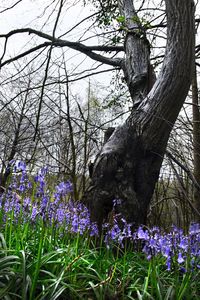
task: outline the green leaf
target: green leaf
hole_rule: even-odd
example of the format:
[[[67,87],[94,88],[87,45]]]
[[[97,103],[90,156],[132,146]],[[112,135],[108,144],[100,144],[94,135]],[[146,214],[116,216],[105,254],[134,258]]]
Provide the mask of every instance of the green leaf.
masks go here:
[[[125,21],[125,16],[120,16],[115,19],[120,23],[124,23]]]

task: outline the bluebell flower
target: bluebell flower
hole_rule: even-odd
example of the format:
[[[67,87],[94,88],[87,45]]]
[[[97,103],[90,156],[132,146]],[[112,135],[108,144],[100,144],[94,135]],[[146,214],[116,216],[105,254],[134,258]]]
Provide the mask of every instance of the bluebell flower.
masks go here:
[[[122,204],[122,200],[120,199],[114,199],[113,202],[113,207],[120,206]]]
[[[46,169],[42,168],[44,169],[39,170],[38,174],[34,177],[35,182],[40,184],[39,185],[37,188],[36,196],[39,197],[44,195],[45,191],[46,183],[45,181]]]
[[[19,188],[18,189],[19,191],[23,193],[26,189],[26,188],[25,184],[20,184]]]
[[[145,253],[148,260],[152,258],[152,254],[151,249],[148,244],[145,244],[142,250],[143,253]]]
[[[15,161],[14,168],[14,172],[21,171],[26,171],[26,166],[25,162],[21,161],[17,161],[16,163]]]
[[[110,231],[110,236],[113,241],[117,239],[118,239],[118,238],[121,233],[121,231],[118,225],[119,224],[114,224],[114,225]]]
[[[32,188],[32,184],[29,180],[27,183],[27,188],[30,190]]]
[[[44,178],[48,173],[48,167],[46,166],[47,167],[43,167],[39,170],[38,174],[42,177]]]
[[[137,233],[138,239],[147,240],[149,240],[149,234],[147,230],[145,230],[141,227],[139,227],[137,231]]]
[[[90,229],[89,234],[90,232],[90,236],[98,236],[99,235],[98,228],[97,224],[93,222],[93,223],[90,224]]]
[[[31,217],[31,221],[35,222],[37,215],[39,214],[38,209],[36,205],[33,205],[32,208],[31,215],[30,219]]]
[[[73,187],[70,181],[65,181],[67,182],[62,182],[57,185],[56,188],[56,192],[61,195],[64,196],[73,191]]]
[[[31,206],[31,199],[29,197],[25,197],[27,198],[24,198],[23,202],[23,206],[26,210],[26,208],[30,208]]]
[[[72,218],[72,223],[71,224],[72,228],[71,226],[71,231],[74,233],[78,233],[79,226],[79,222],[78,217],[75,213]]]
[[[200,224],[198,223],[191,223],[189,229],[189,233],[190,235],[194,235],[200,233]]]
[[[131,228],[131,224],[128,224],[124,219],[125,223],[124,221],[124,225],[123,229],[122,234],[125,238],[132,239],[133,237],[132,231]]]
[[[181,266],[180,268],[180,272],[184,274],[185,272],[186,274],[186,268]]]
[[[63,222],[65,219],[66,213],[65,215],[65,210],[62,208],[58,208],[56,211],[56,213],[55,220],[59,222],[59,223],[63,223]]]
[[[179,264],[181,264],[185,261],[183,257],[181,252],[179,252],[178,255],[178,259],[177,260]]]
[[[182,237],[179,244],[179,247],[184,250],[187,251],[188,249],[189,244],[188,243],[188,238],[186,237]]]
[[[166,266],[167,266],[167,270],[170,271],[171,269],[171,257],[169,257],[171,256],[167,257]]]
[[[41,208],[42,210],[46,210],[49,200],[49,197],[46,195],[45,194],[42,198],[41,204]]]

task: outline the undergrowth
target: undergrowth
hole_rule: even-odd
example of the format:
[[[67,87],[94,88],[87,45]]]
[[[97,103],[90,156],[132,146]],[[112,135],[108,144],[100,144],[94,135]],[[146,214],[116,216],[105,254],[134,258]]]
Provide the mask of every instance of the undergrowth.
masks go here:
[[[182,230],[173,227],[167,234],[158,228],[147,228],[142,226],[135,231],[121,216],[117,216],[112,226],[104,223],[104,233],[99,235],[96,224],[91,223],[88,210],[80,203],[74,203],[71,198],[72,187],[69,181],[62,182],[54,187],[49,187],[46,182],[47,169],[43,168],[34,178],[29,176],[23,163],[19,162],[13,165],[13,174],[6,189],[0,198],[0,299],[46,300],[63,299],[100,300],[113,299],[200,299],[200,228],[198,224],[191,224],[188,234],[184,234]],[[123,226],[118,224],[118,218]]]

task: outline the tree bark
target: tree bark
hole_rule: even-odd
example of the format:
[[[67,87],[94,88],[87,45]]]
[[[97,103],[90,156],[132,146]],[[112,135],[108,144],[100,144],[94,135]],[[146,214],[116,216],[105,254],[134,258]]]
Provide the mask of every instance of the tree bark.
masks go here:
[[[196,67],[194,69],[192,81],[192,94],[193,122],[193,153],[194,167],[193,174],[196,181],[199,186],[200,184],[200,119],[198,89]],[[200,195],[199,190],[195,185],[194,187],[194,195],[193,193],[194,199],[194,205],[198,212],[200,212]],[[200,220],[200,216],[196,214],[195,219],[198,223]]]
[[[97,222],[100,230],[102,224],[112,209],[114,199],[121,199],[121,204],[118,210],[125,218],[135,226],[146,223],[147,212],[158,177],[170,132],[187,95],[190,84],[194,58],[194,4],[192,0],[166,0],[167,28],[167,42],[164,62],[159,75],[151,90],[149,86],[149,68],[150,64],[149,53],[149,45],[144,31],[135,11],[132,0],[120,1],[120,8],[125,16],[127,31],[125,46],[126,58],[122,67],[134,104],[131,114],[124,124],[116,129],[106,143],[97,158],[95,163],[90,186],[85,195],[84,200],[90,210],[92,220]]]

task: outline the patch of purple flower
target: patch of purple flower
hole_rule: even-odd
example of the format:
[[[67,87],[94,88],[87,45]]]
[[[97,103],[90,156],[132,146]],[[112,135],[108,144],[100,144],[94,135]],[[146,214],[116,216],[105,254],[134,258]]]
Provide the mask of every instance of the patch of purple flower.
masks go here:
[[[166,265],[168,270],[171,270],[172,267],[177,261],[183,271],[183,268],[185,271],[191,269],[195,266],[197,267],[200,260],[200,233],[198,224],[192,224],[189,231],[188,235],[183,234],[183,231],[173,227],[172,231],[168,233],[161,233],[159,229],[144,229],[141,227],[138,228],[137,233],[137,239],[143,241],[144,245],[143,247],[143,251],[146,255],[148,259],[157,256],[163,256],[166,260]]]
[[[2,209],[4,214],[4,220],[6,223],[6,218],[9,219],[12,213],[16,223],[20,215],[20,211],[23,212],[23,219],[20,219],[21,222],[25,222],[29,219],[32,223],[37,223],[40,219],[44,220],[47,225],[63,226],[67,232],[84,234],[86,232],[90,232],[90,235],[98,235],[97,226],[90,221],[88,209],[80,203],[74,203],[70,198],[70,194],[73,190],[72,185],[69,181],[59,183],[55,188],[55,193],[50,193],[47,188],[46,179],[48,172],[48,168],[42,168],[34,178],[35,183],[34,186],[34,194],[32,198],[24,196],[25,191],[32,186],[28,178],[25,164],[20,162],[14,163],[13,169],[15,173],[13,174],[10,185],[5,193],[0,196],[0,209]],[[21,174],[17,178],[16,173]],[[23,194],[23,197],[19,196]]]
[[[46,226],[63,227],[66,233],[78,234],[82,235],[88,233],[92,236],[98,236],[97,224],[91,222],[88,209],[82,203],[76,203],[71,200],[71,194],[73,190],[72,184],[68,181],[62,182],[55,186],[55,192],[51,192],[47,189],[46,178],[48,172],[47,168],[41,169],[34,178],[35,181],[33,191],[36,193],[31,192],[31,197],[27,194],[32,185],[28,177],[25,164],[20,162],[16,162],[13,168],[15,173],[6,192],[0,196],[0,208],[3,212],[4,221],[6,222],[6,218],[10,220],[13,215],[13,222],[16,222],[20,216],[20,221],[25,223],[29,219],[33,225],[40,220],[43,220]],[[108,247],[114,243],[123,247],[124,241],[128,239],[134,245],[139,242],[142,246],[142,250],[148,259],[159,256],[165,259],[167,270],[171,270],[174,265],[179,265],[181,272],[185,272],[200,267],[200,224],[191,224],[188,235],[184,234],[183,231],[175,227],[169,233],[163,232],[157,227],[149,228],[141,226],[133,233],[131,227],[121,215],[116,213],[118,205],[121,205],[121,200],[113,200],[113,211],[112,222],[104,224],[103,228],[105,233],[104,240]],[[21,177],[16,177],[16,172],[20,173]]]

